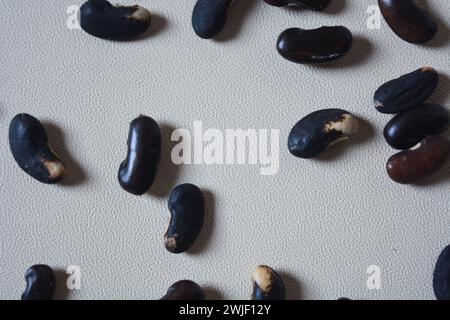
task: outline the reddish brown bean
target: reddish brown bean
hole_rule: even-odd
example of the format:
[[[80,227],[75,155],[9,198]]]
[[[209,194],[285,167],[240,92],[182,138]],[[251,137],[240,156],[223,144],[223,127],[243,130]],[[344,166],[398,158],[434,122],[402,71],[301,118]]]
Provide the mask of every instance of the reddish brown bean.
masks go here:
[[[391,179],[402,184],[413,184],[423,179],[440,168],[445,162],[448,157],[450,149],[450,145],[448,140],[440,136],[428,136],[414,148],[396,154],[389,159],[387,165],[387,171]]]
[[[402,39],[408,42],[416,44],[422,44],[431,40],[435,35],[438,28],[437,24],[426,11],[418,6],[415,0],[378,0],[379,6],[382,14],[391,29]]]

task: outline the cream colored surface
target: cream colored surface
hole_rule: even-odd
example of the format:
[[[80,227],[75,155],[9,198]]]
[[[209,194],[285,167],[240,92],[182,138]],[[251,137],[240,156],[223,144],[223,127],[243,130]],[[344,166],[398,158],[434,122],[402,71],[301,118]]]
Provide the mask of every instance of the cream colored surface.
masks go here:
[[[79,265],[82,273],[82,289],[66,294],[69,299],[158,299],[177,279],[191,279],[206,287],[210,298],[248,299],[251,293],[251,273],[258,264],[267,264],[281,273],[287,281],[289,298],[316,299],[334,299],[345,296],[355,299],[432,299],[432,273],[438,254],[450,241],[450,165],[420,186],[402,186],[389,181],[384,165],[393,152],[382,138],[383,125],[391,118],[374,111],[372,99],[374,90],[384,82],[425,65],[431,65],[444,74],[440,87],[431,100],[450,106],[449,30],[442,21],[450,22],[450,1],[441,0],[427,1],[430,8],[441,20],[441,32],[431,46],[413,46],[398,39],[383,21],[382,30],[366,29],[367,8],[376,1],[337,1],[324,13],[271,7],[258,0],[241,0],[232,8],[225,31],[214,41],[201,40],[193,32],[190,21],[194,0],[138,1],[154,14],[152,30],[146,39],[135,42],[108,42],[66,27],[66,8],[77,1],[2,1],[0,8],[0,181],[0,269],[0,298],[18,299],[25,286],[24,273],[31,264],[44,263],[56,268]],[[274,176],[260,176],[257,166],[217,166],[195,165],[176,167],[169,163],[170,144],[169,135],[174,128],[192,129],[193,120],[202,120],[205,128],[281,129],[280,173]],[[8,126],[13,116],[20,112],[30,113],[45,123],[55,150],[67,164],[69,176],[64,185],[48,186],[36,182],[19,169],[8,149]],[[125,155],[129,122],[141,113],[154,117],[164,128],[164,158],[152,194],[136,197],[121,190],[116,178],[118,168]],[[312,111],[330,107],[344,108],[364,119],[361,134],[334,148],[317,160],[302,160],[292,157],[285,146],[290,129],[301,118]],[[324,25],[346,25],[355,34],[355,46],[349,57],[328,67],[298,66],[283,59],[275,51],[276,36],[287,27],[315,28]],[[194,183],[207,190],[208,218],[200,239],[190,254],[172,255],[164,249],[163,236],[169,217],[166,201],[169,189],[182,182]],[[378,264],[382,272],[382,290],[369,291],[366,286],[366,268]],[[59,277],[58,298],[65,298],[64,279]]]

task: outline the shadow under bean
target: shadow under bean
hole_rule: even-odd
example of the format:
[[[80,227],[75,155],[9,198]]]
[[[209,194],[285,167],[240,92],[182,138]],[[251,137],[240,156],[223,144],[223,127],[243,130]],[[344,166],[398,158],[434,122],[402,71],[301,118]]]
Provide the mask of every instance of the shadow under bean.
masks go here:
[[[210,191],[206,190],[202,190],[204,196],[205,202],[205,219],[200,233],[197,239],[191,248],[186,253],[192,255],[197,255],[203,252],[207,248],[213,237],[215,225],[215,200],[214,196]]]
[[[60,185],[67,186],[76,186],[81,184],[87,181],[87,176],[84,170],[80,165],[71,155],[66,146],[65,141],[65,137],[64,132],[61,128],[54,124],[48,122],[44,122],[43,125],[47,133],[50,147],[61,160],[64,164],[67,170],[67,175],[60,183]]]
[[[144,40],[148,38],[154,37],[161,34],[167,28],[168,24],[167,19],[162,16],[151,12],[152,16],[152,19],[151,24],[147,31],[143,33],[140,37],[137,38],[137,40]]]
[[[332,69],[347,68],[356,67],[362,64],[367,61],[373,52],[373,47],[371,42],[365,38],[358,35],[354,35],[353,40],[353,44],[352,48],[348,54],[338,60],[322,64],[318,64],[317,66],[324,69]]]
[[[428,0],[417,0],[418,5],[427,11],[436,22],[438,26],[438,30],[437,33],[431,41],[422,45],[426,47],[430,47],[432,48],[445,46],[449,42],[450,38],[450,30],[448,25],[442,17],[436,12],[430,9]]]
[[[436,103],[442,105],[446,107],[445,105],[449,97],[450,93],[450,78],[445,74],[440,73],[439,76],[439,82],[438,86],[433,94],[430,99],[430,102]]]
[[[325,150],[318,156],[315,159],[319,161],[333,161],[344,153],[349,147],[357,145],[364,144],[375,136],[375,130],[373,126],[365,119],[355,115],[358,119],[359,123],[359,132],[345,141],[342,141],[330,147]]]
[[[257,0],[239,0],[230,6],[227,15],[227,19],[225,25],[223,29],[217,36],[213,38],[214,41],[221,42],[227,41],[237,37],[239,33],[244,25],[246,20],[250,14],[257,2]]]
[[[67,282],[69,275],[63,270],[61,270],[57,269],[56,271],[55,269],[56,284],[55,291],[53,299],[56,300],[69,300],[72,296],[72,291],[67,288]]]
[[[210,287],[205,287],[203,289],[205,293],[205,299],[208,300],[223,300],[224,298],[223,294],[221,292],[214,288]]]
[[[162,139],[161,156],[160,162],[155,180],[152,185],[148,193],[152,196],[159,198],[164,198],[168,196],[173,188],[176,187],[179,174],[181,167],[173,163],[171,157],[172,147],[179,142],[172,143],[171,138],[172,132],[177,129],[173,126],[168,124],[161,124],[160,126]]]
[[[323,12],[327,14],[337,15],[338,14],[342,13],[345,9],[347,5],[347,0],[332,0],[330,4],[325,8]]]
[[[297,278],[296,278],[291,274],[283,271],[279,273],[285,285],[286,291],[286,299],[289,300],[301,300],[303,296],[302,287],[300,283]]]

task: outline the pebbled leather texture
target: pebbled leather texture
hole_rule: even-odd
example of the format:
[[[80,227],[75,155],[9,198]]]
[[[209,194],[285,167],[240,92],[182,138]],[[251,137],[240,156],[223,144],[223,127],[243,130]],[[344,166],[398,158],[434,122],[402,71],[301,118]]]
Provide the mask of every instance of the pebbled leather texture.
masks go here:
[[[447,75],[430,100],[450,108],[448,55],[450,43],[441,41],[448,37],[439,33],[434,47],[414,46],[399,39],[382,19],[382,30],[366,29],[367,8],[376,1],[334,1],[321,13],[304,10],[280,10],[257,0],[238,0],[230,10],[225,28],[216,41],[203,41],[194,34],[190,21],[195,0],[120,1],[128,6],[137,3],[149,9],[154,17],[148,39],[132,42],[109,42],[66,27],[67,8],[78,1],[4,1],[0,7],[2,38],[0,54],[0,190],[0,299],[19,299],[25,287],[23,275],[32,264],[46,264],[57,270],[74,264],[81,267],[81,290],[70,292],[64,290],[64,277],[57,278],[56,298],[76,299],[159,299],[174,282],[189,278],[205,288],[206,298],[249,299],[252,291],[251,273],[260,264],[269,265],[284,277],[288,299],[336,299],[343,296],[353,299],[433,299],[432,274],[439,254],[450,242],[449,190],[450,184],[450,164],[422,186],[402,186],[391,181],[385,171],[386,160],[395,153],[384,141],[382,130],[391,117],[378,113],[373,106],[373,92],[386,81],[427,64]],[[280,172],[274,176],[260,176],[259,166],[223,166],[189,165],[175,167],[168,162],[171,147],[170,134],[173,128],[185,128],[191,131],[195,120],[202,120],[204,129],[280,129]],[[33,114],[45,124],[52,146],[67,166],[69,174],[63,185],[45,186],[33,180],[18,168],[8,148],[8,127],[13,116],[21,111]],[[318,160],[306,161],[291,156],[287,148],[287,135],[297,120],[314,111],[329,107],[345,109],[372,124],[371,129],[361,124],[362,134],[332,148]],[[141,114],[150,116],[161,124],[163,136],[163,153],[157,178],[149,194],[138,198],[122,190],[116,178],[118,168],[125,155],[129,121]],[[348,26],[355,35],[354,47],[347,57],[328,67],[296,65],[279,56],[275,47],[278,35],[288,27],[312,28],[336,24]],[[205,190],[206,220],[198,241],[186,255],[172,255],[165,250],[163,239],[168,216],[167,198],[171,188],[181,183],[193,183]],[[370,291],[366,286],[369,265],[378,265],[382,272],[382,289]],[[450,1],[428,1],[430,11],[437,15],[450,11]]]

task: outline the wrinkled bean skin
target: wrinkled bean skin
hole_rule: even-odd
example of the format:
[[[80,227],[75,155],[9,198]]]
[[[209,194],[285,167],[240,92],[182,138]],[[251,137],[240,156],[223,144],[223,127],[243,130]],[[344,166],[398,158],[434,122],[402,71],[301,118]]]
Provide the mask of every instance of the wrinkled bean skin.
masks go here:
[[[425,178],[437,170],[442,167],[448,157],[450,146],[448,140],[440,136],[428,136],[416,147],[412,149],[403,151],[393,156],[388,160],[387,167],[387,171],[391,179],[396,182],[402,184],[414,184]]]
[[[277,49],[280,55],[286,59],[293,62],[303,64],[313,64],[324,63],[336,60],[345,56],[351,50],[353,43],[353,38],[352,34],[347,28],[340,26],[334,27],[323,27],[316,29],[308,30],[297,28],[291,28],[284,31],[280,34],[277,43]]]
[[[165,296],[160,299],[163,300],[177,300],[192,301],[196,301],[205,300],[205,295],[203,289],[196,283],[192,281],[188,280],[184,280],[177,282],[170,287],[167,292]]]
[[[130,125],[128,144],[128,150],[127,157],[124,162],[120,165],[118,176],[119,183],[123,189],[135,195],[142,195],[148,191],[152,185],[156,176],[161,156],[161,132],[157,123],[151,118],[144,116],[140,116],[132,121]]]
[[[430,41],[434,37],[437,32],[438,27],[436,23],[427,12],[419,7],[414,0],[378,0],[379,5],[382,15],[392,30],[402,39],[410,43],[417,44],[422,44]]]
[[[382,85],[374,94],[374,101],[375,107],[379,112],[387,114],[393,114],[409,110],[422,104],[431,96],[437,87],[439,82],[439,75],[436,70],[430,67],[424,67],[417,70],[390,81]]]
[[[272,268],[263,265],[256,268],[252,275],[253,287],[252,300],[286,300],[286,295],[284,282],[277,272],[275,272]]]
[[[307,159],[312,158],[317,156],[327,148],[332,145],[348,138],[352,136],[358,132],[359,128],[358,120],[347,111],[339,109],[324,109],[310,114],[301,120],[295,125],[290,134],[288,140],[288,147],[291,154],[297,157]]]
[[[142,34],[150,27],[151,21],[151,13],[146,9],[137,5],[131,6],[127,6],[113,5],[105,0],[89,0],[83,4],[80,10],[80,24],[82,29],[89,34],[99,38],[111,40],[130,40],[137,37]]]
[[[205,209],[204,198],[201,190],[197,187],[191,184],[184,184],[178,186],[171,191],[168,203],[171,217],[167,231],[164,238],[166,249],[171,252],[177,254],[187,251],[192,246],[199,234],[203,225],[205,214]]]
[[[25,276],[25,280],[27,285],[25,290],[22,296],[22,300],[51,300],[54,294],[56,283],[56,278],[53,270],[49,266],[43,265],[34,265],[28,269]]]
[[[450,300],[450,246],[447,246],[440,255],[436,264],[433,276],[433,285],[434,293],[438,301],[439,300]]]
[[[427,136],[439,134],[447,128],[449,120],[447,111],[442,106],[434,104],[425,104],[405,112],[399,114],[389,121],[384,130],[384,137],[390,146],[396,149],[403,150],[411,148],[416,145]]]
[[[321,11],[332,1],[330,0],[263,0],[267,3],[273,6],[277,6],[280,7],[288,5],[294,5],[299,6],[306,9],[317,11]]]
[[[232,5],[235,0],[198,0],[195,5],[192,16],[192,25],[195,32],[199,37],[205,39],[209,39],[214,37],[221,32],[224,27],[226,22],[228,9]]]
[[[48,145],[48,139],[47,134],[42,124],[37,119],[30,115],[26,114],[18,114],[13,119],[9,128],[9,142],[11,151],[14,158],[20,167],[22,169],[33,178],[43,183],[50,184],[54,184],[62,180],[66,175],[66,170],[62,162],[52,151]]]

